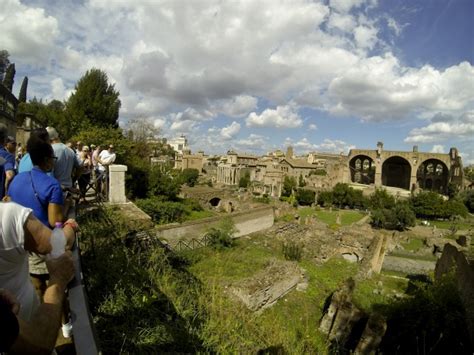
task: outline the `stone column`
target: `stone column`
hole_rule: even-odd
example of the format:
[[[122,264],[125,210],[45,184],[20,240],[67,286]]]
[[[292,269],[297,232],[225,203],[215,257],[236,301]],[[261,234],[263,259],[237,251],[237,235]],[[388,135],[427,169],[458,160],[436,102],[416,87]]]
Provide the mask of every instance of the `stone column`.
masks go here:
[[[125,173],[127,170],[127,165],[109,165],[109,202],[117,204],[122,203],[126,203],[125,188]]]
[[[382,185],[382,159],[380,158],[376,158],[375,165],[375,174],[374,181],[375,187],[381,187]]]

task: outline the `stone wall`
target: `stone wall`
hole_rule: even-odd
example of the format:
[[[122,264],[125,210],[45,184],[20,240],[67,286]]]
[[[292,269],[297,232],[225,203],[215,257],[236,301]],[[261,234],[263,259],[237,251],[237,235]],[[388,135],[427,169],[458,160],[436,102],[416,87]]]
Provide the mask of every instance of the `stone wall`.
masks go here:
[[[465,255],[454,246],[450,244],[446,244],[441,257],[436,264],[435,273],[435,279],[438,280],[445,274],[453,271],[457,284],[458,291],[466,312],[466,319],[471,340],[474,345],[474,270],[467,260]]]
[[[162,226],[156,228],[156,233],[158,237],[167,241],[172,246],[176,245],[181,240],[188,240],[201,237],[209,228],[217,226],[223,217],[218,216],[199,220],[187,222],[180,224],[173,224]],[[238,231],[234,236],[238,237],[246,235],[272,227],[274,222],[274,215],[273,208],[269,206],[264,206],[246,211],[226,215],[232,218]]]

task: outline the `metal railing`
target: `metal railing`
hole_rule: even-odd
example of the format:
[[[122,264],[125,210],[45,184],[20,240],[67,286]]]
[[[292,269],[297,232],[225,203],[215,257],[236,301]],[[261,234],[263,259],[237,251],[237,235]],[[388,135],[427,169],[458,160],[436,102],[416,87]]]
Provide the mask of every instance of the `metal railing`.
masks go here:
[[[76,239],[72,249],[72,253],[75,272],[75,276],[68,286],[68,298],[72,324],[73,338],[76,354],[82,355],[97,354],[101,353],[98,346],[98,342],[95,329],[90,311],[84,277],[83,276],[79,243],[81,236],[80,231],[76,235]],[[74,207],[70,212],[68,217],[76,218],[76,213]]]
[[[200,248],[207,247],[210,243],[210,238],[207,234],[200,238],[190,238],[192,239],[185,241],[186,240],[181,240],[172,248],[177,251],[190,250],[194,250]]]

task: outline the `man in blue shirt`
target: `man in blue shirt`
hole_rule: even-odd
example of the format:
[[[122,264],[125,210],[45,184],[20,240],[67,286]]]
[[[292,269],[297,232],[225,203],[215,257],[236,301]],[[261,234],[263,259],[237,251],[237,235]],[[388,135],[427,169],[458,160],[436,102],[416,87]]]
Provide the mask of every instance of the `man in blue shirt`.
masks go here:
[[[8,130],[6,125],[0,122],[0,159],[4,164],[0,164],[0,201],[5,196],[11,182],[15,175],[15,160],[14,156],[7,151],[4,146],[8,135]]]
[[[63,189],[70,189],[73,185],[72,175],[74,169],[79,170],[81,164],[78,158],[73,150],[69,148],[64,144],[60,141],[59,136],[55,128],[51,127],[47,127],[46,130],[48,131],[49,137],[54,151],[54,155],[58,158],[56,162],[53,169],[54,177],[58,180],[61,185]],[[80,172],[76,170],[77,176],[75,177],[80,177]]]

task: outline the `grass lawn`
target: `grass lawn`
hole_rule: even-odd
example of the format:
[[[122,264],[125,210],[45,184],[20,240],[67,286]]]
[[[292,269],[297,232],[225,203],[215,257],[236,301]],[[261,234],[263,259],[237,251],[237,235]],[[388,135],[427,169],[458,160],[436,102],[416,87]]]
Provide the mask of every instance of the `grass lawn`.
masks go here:
[[[416,251],[422,248],[424,244],[422,239],[416,238],[412,238],[406,243],[401,243],[401,244],[406,251]]]
[[[212,211],[207,210],[197,211],[193,211],[195,210],[191,211],[190,215],[186,216],[185,220],[187,221],[190,220],[196,220],[204,218],[212,217],[216,215],[217,215],[217,213]]]
[[[430,226],[436,226],[437,228],[444,229],[450,229],[450,228],[453,224],[453,222],[448,220],[429,220]],[[455,225],[457,226],[458,230],[467,230],[474,227],[474,220],[472,219],[467,219],[465,220],[456,222]],[[422,219],[418,220],[417,219],[418,224],[421,224]]]
[[[337,215],[340,214],[341,218],[341,225],[345,226],[350,225],[358,221],[366,215],[360,211],[348,210],[340,210],[336,211],[322,210],[316,210],[310,207],[306,207],[298,210],[298,214],[299,214],[301,218],[306,218],[311,216],[315,216],[319,220],[329,225],[336,225]]]

